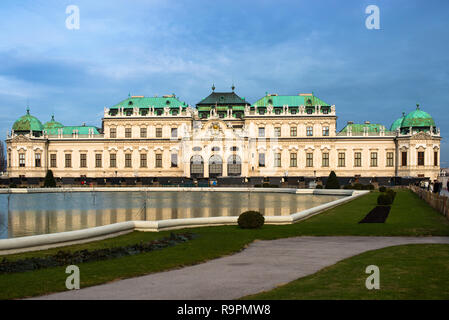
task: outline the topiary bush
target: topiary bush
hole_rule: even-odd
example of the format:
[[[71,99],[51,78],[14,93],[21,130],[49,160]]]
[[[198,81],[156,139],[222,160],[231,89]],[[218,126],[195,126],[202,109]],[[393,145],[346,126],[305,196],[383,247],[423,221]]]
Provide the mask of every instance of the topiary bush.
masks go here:
[[[362,190],[363,185],[359,183],[354,184],[352,187],[354,190]]]
[[[387,190],[385,186],[381,186],[380,188],[379,186],[379,191],[383,193],[387,191],[385,190]]]
[[[334,171],[331,171],[328,178],[326,182],[325,189],[340,189],[340,185],[337,177]]]
[[[245,229],[256,229],[261,228],[264,224],[265,219],[264,219],[263,215],[256,211],[246,211],[239,216],[238,220],[238,224],[240,228]]]
[[[316,185],[316,187],[314,188],[319,189],[323,189],[323,186],[321,185]]]
[[[392,200],[392,202],[393,202],[396,196],[396,192],[394,190],[390,189],[389,188],[386,192],[386,194],[390,196]]]
[[[378,206],[379,205],[391,205],[393,200],[392,201],[392,197],[388,194],[380,194],[377,199]]]
[[[52,188],[56,187],[56,182],[54,178],[52,170],[48,170],[46,175],[45,177],[44,184],[44,188]]]

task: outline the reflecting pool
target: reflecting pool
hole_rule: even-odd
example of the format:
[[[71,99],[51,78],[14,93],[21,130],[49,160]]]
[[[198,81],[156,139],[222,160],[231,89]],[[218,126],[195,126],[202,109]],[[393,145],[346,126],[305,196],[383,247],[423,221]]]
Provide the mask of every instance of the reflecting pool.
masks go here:
[[[344,196],[324,195],[306,195],[282,193],[226,192],[186,192],[165,191],[161,192],[80,192],[21,194],[0,194],[0,239],[76,230],[133,220],[159,220],[202,217],[237,216],[247,210],[256,210],[267,216],[288,215],[332,201],[342,198]]]

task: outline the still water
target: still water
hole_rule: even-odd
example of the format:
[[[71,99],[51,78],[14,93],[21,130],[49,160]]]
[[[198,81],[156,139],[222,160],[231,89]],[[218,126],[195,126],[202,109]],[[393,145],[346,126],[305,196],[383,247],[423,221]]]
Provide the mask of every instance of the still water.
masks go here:
[[[76,230],[133,220],[158,220],[202,217],[237,216],[247,210],[256,210],[267,216],[288,215],[338,199],[343,196],[319,195],[302,195],[282,193],[213,192],[165,192],[91,192],[24,194],[0,194],[0,239]]]

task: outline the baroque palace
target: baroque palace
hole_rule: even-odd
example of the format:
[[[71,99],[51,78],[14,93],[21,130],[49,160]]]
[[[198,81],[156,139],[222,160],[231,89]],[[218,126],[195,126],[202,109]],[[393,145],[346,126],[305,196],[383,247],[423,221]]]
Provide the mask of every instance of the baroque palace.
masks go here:
[[[52,170],[55,177],[72,180],[82,178],[108,181],[116,179],[167,177],[188,179],[239,177],[244,181],[262,177],[281,177],[286,180],[295,177],[327,177],[332,170],[340,177],[415,177],[435,179],[439,174],[440,132],[431,116],[419,108],[403,115],[388,127],[368,122],[357,124],[350,122],[340,131],[336,130],[336,108],[310,93],[286,96],[267,94],[252,104],[237,95],[233,85],[232,92],[216,92],[213,85],[211,94],[192,107],[173,94],[159,97],[130,96],[122,102],[105,109],[101,128],[90,126],[65,126],[54,119],[43,124],[27,110],[27,114],[16,121],[7,137],[8,176],[12,178],[44,178],[48,169]]]

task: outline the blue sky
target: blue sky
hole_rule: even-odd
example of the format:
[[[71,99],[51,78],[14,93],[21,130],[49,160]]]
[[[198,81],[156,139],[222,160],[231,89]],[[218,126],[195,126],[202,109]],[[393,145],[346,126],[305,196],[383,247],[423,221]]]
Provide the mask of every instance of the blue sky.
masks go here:
[[[267,92],[282,94],[313,92],[324,101],[336,105],[339,130],[350,120],[360,122],[367,120],[388,126],[404,112],[413,111],[417,102],[434,117],[444,138],[449,136],[449,48],[449,0],[413,1],[409,0],[367,1],[360,0],[308,1],[220,1],[121,1],[1,0],[0,8],[0,136],[3,140],[15,120],[24,114],[28,102],[32,113],[45,123],[53,112],[57,120],[66,125],[90,124],[100,126],[103,107],[112,105],[126,98],[128,94],[150,96],[174,93],[192,106],[210,93],[212,83],[221,91],[229,90],[233,82],[238,94],[253,103]],[[377,5],[380,9],[380,30],[368,30],[365,26],[367,5]],[[65,25],[67,5],[77,5],[80,10],[80,30],[68,30]],[[449,167],[449,141],[442,140],[442,166]]]

